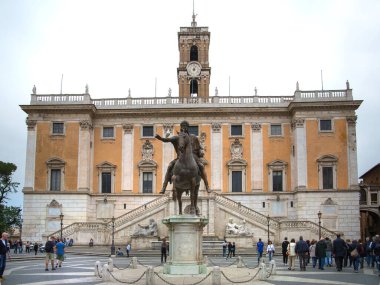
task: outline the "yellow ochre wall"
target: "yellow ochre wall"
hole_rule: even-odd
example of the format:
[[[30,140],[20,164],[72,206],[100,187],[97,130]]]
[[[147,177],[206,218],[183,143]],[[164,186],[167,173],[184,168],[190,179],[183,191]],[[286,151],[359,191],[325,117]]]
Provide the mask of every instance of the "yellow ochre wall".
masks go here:
[[[65,162],[64,187],[63,191],[76,191],[77,187],[78,157],[79,127],[79,123],[65,123],[65,135],[51,135],[52,122],[41,122],[37,124],[35,172],[35,191],[50,191],[47,188],[47,181],[48,175],[46,162],[50,159],[55,158],[59,158]]]
[[[334,132],[319,132],[318,120],[307,120],[306,123],[307,156],[308,178],[308,189],[318,189],[318,168],[317,159],[324,155],[333,155],[338,158],[337,169],[337,189],[346,189],[349,187],[348,183],[347,138],[346,119],[334,119]]]
[[[287,178],[286,185],[286,191],[290,191],[291,185],[291,166],[290,157],[291,145],[290,124],[282,124],[283,136],[269,136],[270,128],[270,124],[263,124],[262,128],[263,148],[263,192],[269,192],[268,185],[268,167],[267,165],[275,160],[281,160],[287,162],[286,177]]]
[[[114,189],[115,193],[121,193],[121,189],[122,161],[122,131],[123,131],[121,127],[115,127],[115,139],[102,139],[102,131],[103,127],[99,126],[94,128],[94,152],[93,175],[93,193],[100,193],[98,172],[97,165],[106,161],[115,165],[116,165],[115,175],[114,180]]]

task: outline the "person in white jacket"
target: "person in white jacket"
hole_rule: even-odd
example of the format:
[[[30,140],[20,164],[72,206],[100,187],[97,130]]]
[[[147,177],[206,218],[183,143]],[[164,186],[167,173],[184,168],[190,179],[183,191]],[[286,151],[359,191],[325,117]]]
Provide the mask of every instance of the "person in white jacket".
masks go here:
[[[271,261],[273,256],[275,252],[275,249],[273,244],[272,241],[269,240],[268,242],[267,249],[267,253],[269,257],[269,261]]]

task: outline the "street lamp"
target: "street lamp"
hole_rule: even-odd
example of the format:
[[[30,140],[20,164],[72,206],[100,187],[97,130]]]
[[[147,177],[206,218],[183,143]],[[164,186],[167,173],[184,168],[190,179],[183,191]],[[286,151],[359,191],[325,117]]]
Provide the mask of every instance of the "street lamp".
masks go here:
[[[61,242],[63,238],[62,235],[63,221],[64,215],[62,213],[62,211],[59,217],[60,217],[60,236]]]
[[[321,238],[321,218],[322,214],[319,210],[318,214],[319,224],[319,241]]]
[[[114,238],[114,234],[115,220],[114,215],[111,220],[112,224],[112,237],[111,252],[111,256],[114,256],[115,254],[115,249]]]
[[[268,213],[267,217],[267,221],[268,233],[268,244],[269,242],[269,232],[270,218]]]

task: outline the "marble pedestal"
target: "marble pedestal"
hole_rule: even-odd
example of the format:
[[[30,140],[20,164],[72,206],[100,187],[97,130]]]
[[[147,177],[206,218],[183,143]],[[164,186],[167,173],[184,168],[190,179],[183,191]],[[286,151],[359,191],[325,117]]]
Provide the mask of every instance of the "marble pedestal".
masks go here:
[[[199,217],[194,215],[177,215],[164,218],[161,222],[168,227],[169,233],[169,253],[170,255],[169,262],[164,265],[164,274],[185,275],[203,274],[207,273],[207,266],[203,263],[202,244],[202,235],[204,226],[208,224],[208,218]]]

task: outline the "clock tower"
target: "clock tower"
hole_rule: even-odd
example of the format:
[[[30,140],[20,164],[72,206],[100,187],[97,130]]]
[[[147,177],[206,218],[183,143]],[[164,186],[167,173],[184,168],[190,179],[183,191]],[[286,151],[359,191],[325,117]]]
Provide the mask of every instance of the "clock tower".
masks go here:
[[[191,27],[181,27],[178,33],[178,46],[180,55],[179,60],[179,66],[177,69],[177,73],[179,89],[179,98],[188,98],[192,97],[207,98],[209,97],[209,89],[211,70],[209,66],[209,52],[210,34],[207,27],[197,27],[197,23],[195,20],[196,16],[193,11]]]

